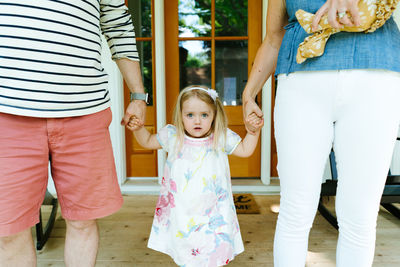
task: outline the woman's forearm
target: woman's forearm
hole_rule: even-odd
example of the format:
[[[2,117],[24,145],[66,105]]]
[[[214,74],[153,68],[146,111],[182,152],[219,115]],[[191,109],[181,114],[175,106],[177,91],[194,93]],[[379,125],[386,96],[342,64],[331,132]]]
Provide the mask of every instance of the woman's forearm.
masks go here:
[[[259,92],[266,81],[273,73],[275,69],[277,61],[279,50],[285,31],[283,27],[288,22],[285,4],[284,0],[270,0],[268,3],[267,28],[266,37],[258,50],[250,73],[249,78],[242,96],[244,103],[250,99],[254,99]]]
[[[273,73],[275,69],[278,55],[279,51],[279,46],[278,48],[273,46],[267,36],[267,38],[261,46],[258,51],[244,91],[243,94],[243,100],[244,102],[250,99],[254,99],[259,92],[266,81]]]

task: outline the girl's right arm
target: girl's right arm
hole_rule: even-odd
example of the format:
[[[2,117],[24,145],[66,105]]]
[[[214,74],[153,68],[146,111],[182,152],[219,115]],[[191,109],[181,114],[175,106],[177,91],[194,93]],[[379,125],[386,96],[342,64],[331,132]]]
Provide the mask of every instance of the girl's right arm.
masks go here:
[[[134,135],[139,144],[143,147],[147,149],[155,150],[156,149],[160,149],[162,148],[157,138],[157,134],[151,134],[145,127],[141,127],[141,128],[135,131],[134,130]]]
[[[135,116],[132,116],[129,121],[127,125],[132,128],[136,128],[137,130],[133,132],[136,139],[140,145],[144,148],[153,150],[162,148],[157,138],[157,134],[151,134],[144,126],[139,123],[141,123],[139,119]]]
[[[267,28],[266,36],[256,55],[253,66],[250,73],[249,78],[242,96],[243,104],[243,113],[245,124],[247,131],[254,134],[255,130],[248,121],[249,117],[248,116],[254,112],[261,118],[263,114],[261,110],[255,102],[255,98],[262,88],[262,87],[267,80],[273,73],[276,66],[280,46],[285,32],[284,27],[288,20],[286,11],[285,0],[270,0],[268,3]]]

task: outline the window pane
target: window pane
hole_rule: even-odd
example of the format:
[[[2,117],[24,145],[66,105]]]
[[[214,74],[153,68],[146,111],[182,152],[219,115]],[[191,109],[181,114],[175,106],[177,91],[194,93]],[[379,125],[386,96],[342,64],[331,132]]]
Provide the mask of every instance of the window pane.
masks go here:
[[[231,106],[242,105],[241,96],[248,77],[248,41],[216,41],[216,57],[215,61],[216,71],[216,89],[222,102],[226,105]]]
[[[152,42],[150,41],[138,41],[137,43],[137,47],[139,54],[140,58],[140,62],[144,87],[145,87],[145,91],[149,94],[150,98],[149,99],[149,106],[153,105],[153,93],[152,62]],[[132,93],[131,95],[131,100],[132,98]]]
[[[211,36],[211,0],[179,0],[179,37],[192,37]]]
[[[216,0],[215,9],[215,36],[247,36],[248,22],[248,0]]]
[[[135,30],[136,37],[150,37],[152,36],[151,27],[151,20],[152,16],[151,9],[151,0],[128,0],[128,6],[130,13],[131,13]]]
[[[180,90],[187,86],[196,84],[197,85],[204,85],[210,87],[211,85],[211,41],[180,41],[179,44],[179,51],[180,73]]]

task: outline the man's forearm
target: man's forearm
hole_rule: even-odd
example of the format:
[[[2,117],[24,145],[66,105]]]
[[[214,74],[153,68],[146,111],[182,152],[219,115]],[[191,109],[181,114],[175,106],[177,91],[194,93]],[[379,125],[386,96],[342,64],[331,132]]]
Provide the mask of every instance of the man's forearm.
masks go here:
[[[144,93],[144,89],[140,67],[139,61],[135,61],[126,58],[116,59],[116,63],[130,91],[133,92],[140,93]]]

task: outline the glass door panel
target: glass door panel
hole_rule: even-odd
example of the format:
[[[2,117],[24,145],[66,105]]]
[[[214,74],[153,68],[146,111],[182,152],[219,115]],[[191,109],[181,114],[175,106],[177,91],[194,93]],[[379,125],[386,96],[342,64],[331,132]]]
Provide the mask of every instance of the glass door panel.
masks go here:
[[[248,0],[243,0],[240,1],[236,0],[219,0],[215,2],[215,36],[248,36]]]
[[[135,29],[135,33],[136,37],[152,37],[152,0],[127,0],[128,8],[132,16],[133,22]]]
[[[179,3],[179,37],[198,37],[211,36],[211,0],[204,0],[200,1],[190,0],[180,0]]]
[[[180,89],[193,84],[201,84],[206,86],[211,87],[211,41],[199,41],[191,40],[189,41],[179,41],[179,61],[180,71],[179,75],[180,79]]]
[[[216,41],[215,50],[215,68],[216,82],[215,87],[219,94],[221,100],[225,106],[241,106],[242,102],[241,97],[243,90],[247,80],[248,72],[248,49],[247,40],[240,40],[238,41]]]

